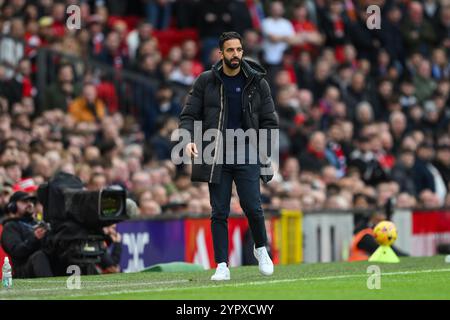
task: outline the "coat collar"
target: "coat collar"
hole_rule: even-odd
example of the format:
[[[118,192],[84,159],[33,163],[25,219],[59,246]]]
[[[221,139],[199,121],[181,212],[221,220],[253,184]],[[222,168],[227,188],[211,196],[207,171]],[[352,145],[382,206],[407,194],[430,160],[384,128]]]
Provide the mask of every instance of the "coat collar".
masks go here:
[[[265,69],[259,64],[255,61],[251,59],[247,58],[243,58],[242,61],[241,68],[244,74],[247,79],[251,79],[254,77],[260,78],[264,77],[267,73]],[[212,67],[212,69],[215,75],[220,79],[220,72],[223,67],[223,65],[222,60],[217,61]]]

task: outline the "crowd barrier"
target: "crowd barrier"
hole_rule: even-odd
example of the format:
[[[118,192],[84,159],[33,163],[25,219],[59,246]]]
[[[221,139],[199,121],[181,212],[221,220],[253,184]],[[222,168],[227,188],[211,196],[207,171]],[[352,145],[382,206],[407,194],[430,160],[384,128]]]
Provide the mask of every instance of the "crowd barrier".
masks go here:
[[[123,251],[121,259],[121,267],[124,272],[135,272],[155,264],[177,261],[196,263],[207,269],[215,268],[210,222],[208,217],[185,217],[157,218],[153,220],[136,220],[119,223],[117,227],[123,238]],[[349,247],[357,217],[365,213],[350,211],[326,211],[306,212],[287,210],[283,210],[266,216],[266,225],[271,253],[275,264],[330,262],[347,260]],[[392,221],[396,224],[399,236],[395,246],[413,256],[431,256],[437,254],[437,245],[450,243],[450,210],[434,210],[430,211],[397,209],[392,216]],[[252,242],[246,217],[233,215],[229,219],[229,265],[236,266],[251,264]]]

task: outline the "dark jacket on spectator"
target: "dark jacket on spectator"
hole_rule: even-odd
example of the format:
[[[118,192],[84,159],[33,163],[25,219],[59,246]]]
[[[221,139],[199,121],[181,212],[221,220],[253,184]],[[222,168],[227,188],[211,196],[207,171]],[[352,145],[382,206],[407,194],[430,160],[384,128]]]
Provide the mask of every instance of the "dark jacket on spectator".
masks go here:
[[[222,66],[222,60],[214,65],[212,69],[202,73],[195,82],[188,96],[187,101],[181,113],[179,128],[189,130],[192,140],[194,136],[194,121],[203,121],[201,135],[208,129],[219,129],[224,137],[228,116],[226,101],[223,95],[223,84],[220,73]],[[241,66],[246,78],[246,84],[242,93],[242,125],[244,130],[251,128],[256,129],[279,129],[279,124],[278,116],[275,110],[269,86],[266,80],[264,79],[265,71],[259,64],[250,60],[243,59]],[[222,166],[215,161],[210,165],[203,162],[202,164],[193,164],[192,169],[192,181],[200,181],[214,183],[220,183],[220,179]],[[203,143],[202,147],[204,148],[209,144]],[[270,132],[267,137],[270,139]]]
[[[382,47],[386,50],[393,61],[398,61],[404,64],[405,56],[405,51],[404,42],[401,30],[399,25],[393,23],[386,18],[383,18],[382,27],[379,31],[381,43]]]
[[[365,59],[370,60],[371,64],[375,65],[376,60],[380,43],[378,39],[377,34],[372,30],[368,29],[365,21],[359,19],[355,22],[349,24],[349,34],[351,41],[357,50],[359,59]],[[378,46],[376,46],[376,42],[378,42]]]
[[[351,153],[349,162],[348,167],[356,167],[359,171],[361,175],[362,180],[366,183],[371,184],[376,184],[387,180],[388,176],[381,166],[381,165],[372,152],[368,153],[363,153],[359,150],[356,150]]]
[[[15,276],[20,277],[26,276],[26,273],[24,269],[28,259],[32,254],[41,249],[43,242],[35,237],[33,227],[37,222],[32,217],[27,216],[19,218],[14,218],[6,219],[3,223],[4,228],[1,237],[1,244],[6,253],[10,256]]]
[[[323,154],[319,154],[315,152],[309,148],[307,148],[307,149],[300,153],[299,157],[298,157],[300,165],[300,167],[302,171],[308,171],[316,173],[320,173],[323,168],[324,167],[330,164],[330,163],[327,158],[325,151]]]
[[[450,181],[450,167],[439,161],[435,160],[433,163],[433,164],[439,172],[441,175],[446,185],[447,187]]]
[[[417,26],[410,19],[405,19],[403,25],[402,23],[401,29],[405,43],[407,47],[410,52],[418,51],[424,54],[428,54],[431,46],[434,45],[437,39],[435,31],[430,23],[424,19],[421,25]],[[412,37],[412,32],[418,32],[418,37],[416,38]]]
[[[43,111],[48,110],[55,109],[59,109],[64,112],[68,112],[68,107],[72,100],[81,95],[82,89],[81,84],[73,84],[73,90],[71,94],[68,94],[64,92],[59,81],[48,86],[45,91],[45,102],[43,107]]]
[[[219,37],[221,33],[230,30],[232,25],[232,18],[230,10],[230,2],[225,0],[201,0],[197,5],[196,11],[197,17],[196,16],[197,25],[199,32],[200,38],[213,37]]]
[[[435,192],[435,184],[433,175],[427,167],[427,163],[422,160],[418,159],[417,158],[413,167],[413,176],[415,184],[416,191],[416,195],[418,195],[424,190],[428,189],[432,191],[433,192]]]
[[[415,183],[414,178],[414,170],[415,169],[406,167],[403,163],[399,162],[393,167],[393,168],[391,172],[391,178],[399,184],[400,188],[400,192],[406,192],[412,195],[415,195],[416,193]]]

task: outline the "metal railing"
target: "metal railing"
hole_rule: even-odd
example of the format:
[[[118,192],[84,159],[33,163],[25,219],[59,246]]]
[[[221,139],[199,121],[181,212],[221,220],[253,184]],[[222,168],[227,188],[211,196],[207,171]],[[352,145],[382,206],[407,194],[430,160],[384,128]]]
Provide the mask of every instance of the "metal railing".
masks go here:
[[[37,49],[32,61],[37,71],[35,75],[37,94],[35,98],[37,114],[47,109],[46,102],[46,88],[57,81],[57,71],[60,64],[64,62],[73,66],[75,81],[81,84],[87,73],[93,81],[107,89],[102,97],[109,111],[113,112],[118,111],[125,115],[133,115],[144,127],[146,121],[152,124],[154,119],[149,121],[148,117],[154,117],[155,103],[156,105],[155,93],[160,83],[159,79],[145,76],[137,72],[126,69],[117,69],[109,65],[90,58],[84,58],[54,50],[47,47],[42,47]],[[12,78],[21,59],[25,56],[27,51],[26,44],[22,39],[17,39],[7,36],[0,36],[0,63],[6,70],[6,78]],[[181,104],[189,89],[171,82],[171,86],[174,91],[174,98]],[[153,128],[149,128],[149,134],[154,133]]]

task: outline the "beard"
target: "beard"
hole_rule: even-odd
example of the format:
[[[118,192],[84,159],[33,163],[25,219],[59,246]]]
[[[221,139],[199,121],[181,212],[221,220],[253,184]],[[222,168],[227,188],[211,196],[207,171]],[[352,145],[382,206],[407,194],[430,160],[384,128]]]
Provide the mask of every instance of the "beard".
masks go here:
[[[234,58],[230,60],[224,57],[223,58],[223,59],[226,65],[231,69],[236,69],[240,67],[241,63],[241,59],[238,58]]]

